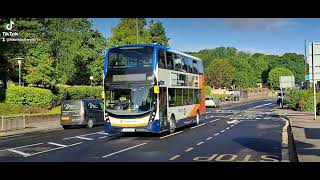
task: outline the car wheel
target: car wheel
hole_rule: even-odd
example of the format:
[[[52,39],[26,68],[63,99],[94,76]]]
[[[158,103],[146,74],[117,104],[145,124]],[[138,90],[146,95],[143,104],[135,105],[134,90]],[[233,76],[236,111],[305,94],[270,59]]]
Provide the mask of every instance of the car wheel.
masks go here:
[[[94,121],[91,117],[89,120],[88,118],[87,127],[88,128],[92,128],[94,125]]]
[[[70,129],[72,127],[69,125],[63,125],[63,127],[62,125],[63,129]]]
[[[171,116],[169,122],[169,132],[170,134],[174,133],[176,128],[176,124],[174,116]]]

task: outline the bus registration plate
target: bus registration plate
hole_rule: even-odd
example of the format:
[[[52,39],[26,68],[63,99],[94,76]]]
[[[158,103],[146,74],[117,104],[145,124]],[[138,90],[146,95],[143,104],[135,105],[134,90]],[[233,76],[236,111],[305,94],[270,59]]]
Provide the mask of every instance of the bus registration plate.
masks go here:
[[[122,132],[135,132],[135,128],[124,128],[123,127]]]

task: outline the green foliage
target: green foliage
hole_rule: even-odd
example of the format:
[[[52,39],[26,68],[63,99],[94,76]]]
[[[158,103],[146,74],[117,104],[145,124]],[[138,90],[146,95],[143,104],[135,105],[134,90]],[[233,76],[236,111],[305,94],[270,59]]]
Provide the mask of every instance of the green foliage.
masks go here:
[[[269,72],[268,81],[270,85],[271,88],[275,89],[279,89],[280,87],[279,80],[280,76],[290,76],[294,74],[288,69],[284,68],[275,68],[273,69]]]
[[[149,27],[148,31],[150,35],[151,43],[154,43],[159,44],[164,46],[168,46],[169,45],[168,43],[169,39],[166,34],[165,28],[164,28],[162,23],[160,22],[155,22],[151,20],[149,23]]]
[[[233,81],[237,88],[238,87],[243,88],[247,88],[256,86],[257,81],[257,77],[255,75],[254,70],[248,62],[247,60],[240,60],[236,65],[236,69],[237,69],[235,73],[234,79]]]
[[[207,84],[212,85],[216,88],[220,88],[227,87],[231,86],[232,81],[234,77],[235,70],[233,66],[226,60],[222,59],[218,59],[210,63],[208,67],[205,70]]]
[[[131,18],[121,18],[119,24],[116,26],[112,28],[112,35],[109,39],[111,46],[117,46],[127,44],[136,44],[155,43],[160,44],[168,47],[168,43],[169,39],[166,34],[165,29],[162,23],[160,22],[154,22],[151,20],[147,27],[147,23],[145,18],[137,18],[139,19]],[[137,28],[138,30],[138,40],[137,37]]]
[[[206,96],[210,96],[211,94],[211,88],[212,90],[211,86],[205,86],[205,92]]]
[[[67,95],[67,99],[102,99],[101,94],[101,93],[103,90],[104,89],[100,86],[75,86],[67,88],[66,89]]]
[[[52,105],[53,95],[51,91],[50,90],[32,87],[24,87],[17,86],[13,87],[9,87],[7,90],[6,95],[6,102],[10,104],[14,104],[27,105],[35,107],[50,108]]]
[[[47,46],[43,44],[39,44],[34,48],[30,49],[25,59],[26,59],[24,63],[27,74],[24,78],[27,83],[30,84],[37,86],[41,85],[42,86],[51,88],[56,85],[57,81],[56,80],[56,73],[53,67],[53,62],[55,62],[51,58],[48,51],[48,47],[45,47]]]
[[[22,70],[22,77],[24,77],[25,83],[41,87],[50,87],[52,90],[57,83],[74,85],[75,84],[90,84],[90,76],[94,77],[93,84],[101,84],[102,80],[102,76],[103,58],[100,53],[109,46],[107,41],[100,32],[93,30],[92,22],[85,18],[14,18],[13,20],[19,31],[19,36],[26,38],[36,38],[40,40],[35,42],[22,42],[0,43],[0,59],[5,63],[0,63],[0,71],[1,77],[8,77],[16,81],[18,76],[17,60],[13,59],[17,57],[23,57]],[[2,18],[0,22],[2,28],[10,19]],[[8,73],[1,69],[10,70]]]
[[[5,91],[6,93],[5,88],[0,87],[0,102],[4,100],[5,98]]]
[[[313,91],[312,89],[302,90],[296,89],[294,90],[289,90],[285,92],[285,101],[288,107],[294,110],[303,111],[313,112],[314,111],[313,98]],[[317,92],[316,95],[317,107],[319,107],[320,103],[320,92]]]
[[[47,108],[34,107],[26,105],[14,104],[4,103],[0,103],[0,116],[12,116],[31,115],[37,115],[42,114],[40,115],[53,114],[60,114],[61,112],[61,106],[56,107],[50,110],[46,109]]]

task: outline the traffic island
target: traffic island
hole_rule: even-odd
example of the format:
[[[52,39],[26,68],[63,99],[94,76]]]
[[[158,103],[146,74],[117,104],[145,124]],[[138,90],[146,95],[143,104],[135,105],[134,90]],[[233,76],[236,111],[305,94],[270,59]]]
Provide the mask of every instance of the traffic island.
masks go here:
[[[292,148],[290,161],[309,162],[320,162],[320,117],[317,117],[317,120],[314,120],[313,113],[306,112],[302,112],[294,111],[290,109],[281,109],[279,108],[274,110],[281,116],[289,120],[291,130],[289,134],[288,132],[289,138],[289,142]],[[291,138],[291,143],[290,141]]]

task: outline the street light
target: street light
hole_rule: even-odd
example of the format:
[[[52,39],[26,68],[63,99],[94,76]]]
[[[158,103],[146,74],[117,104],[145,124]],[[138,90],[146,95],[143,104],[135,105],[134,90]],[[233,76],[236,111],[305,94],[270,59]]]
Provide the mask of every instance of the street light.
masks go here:
[[[91,83],[91,87],[92,85],[93,76],[90,76]]]
[[[14,58],[14,60],[18,60],[19,70],[19,86],[21,86],[21,65],[22,61],[20,61],[24,59],[22,58]]]

